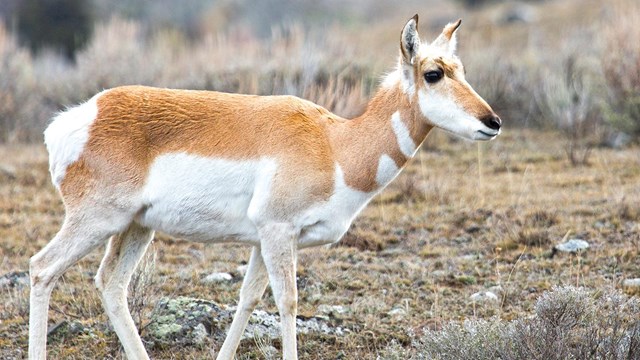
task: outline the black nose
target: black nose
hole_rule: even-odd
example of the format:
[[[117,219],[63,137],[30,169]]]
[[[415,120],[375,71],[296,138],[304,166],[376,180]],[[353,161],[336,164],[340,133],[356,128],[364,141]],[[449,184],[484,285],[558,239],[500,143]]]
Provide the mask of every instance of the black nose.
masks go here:
[[[499,130],[501,126],[502,122],[500,118],[495,114],[491,114],[482,118],[481,121],[488,127],[495,130]]]

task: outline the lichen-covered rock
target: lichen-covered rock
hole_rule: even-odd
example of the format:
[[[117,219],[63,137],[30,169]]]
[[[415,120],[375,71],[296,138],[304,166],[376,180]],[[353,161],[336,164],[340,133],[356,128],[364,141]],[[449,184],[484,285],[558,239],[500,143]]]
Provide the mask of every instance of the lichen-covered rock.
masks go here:
[[[174,299],[164,298],[160,300],[144,333],[145,339],[157,346],[172,345],[204,346],[212,335],[217,338],[223,338],[225,328],[231,320],[232,312],[210,301],[186,297],[179,297]]]
[[[152,314],[150,323],[145,329],[143,336],[146,341],[160,347],[180,345],[185,346],[209,346],[212,339],[217,343],[221,343],[226,335],[226,330],[230,324],[236,309],[209,301],[186,297],[179,297],[174,299],[166,298],[161,299]],[[279,338],[281,333],[279,315],[260,310],[254,310],[242,338]],[[326,320],[319,317],[312,317],[308,318],[300,316],[296,319],[297,332],[304,334],[315,333],[343,335],[349,330],[339,327],[332,327]]]

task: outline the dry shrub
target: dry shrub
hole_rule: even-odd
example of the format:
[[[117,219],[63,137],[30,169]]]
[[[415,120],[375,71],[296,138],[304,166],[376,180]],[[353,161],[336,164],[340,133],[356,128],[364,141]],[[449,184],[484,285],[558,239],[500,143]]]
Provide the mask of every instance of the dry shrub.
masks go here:
[[[636,298],[630,298],[616,290],[588,290],[583,288],[565,287],[556,287],[552,291],[544,293],[538,300],[535,309],[535,316],[508,322],[497,320],[469,320],[462,323],[449,323],[440,330],[430,330],[414,343],[415,353],[412,358],[417,359],[455,359],[459,360],[496,359],[510,360],[541,359],[609,359],[613,360],[636,359],[640,356],[640,301]]]
[[[400,192],[401,199],[402,203],[412,202],[417,203],[424,201],[426,197],[425,194],[425,189],[423,185],[419,180],[418,175],[414,174],[405,174],[395,181],[397,187]]]
[[[28,51],[18,46],[16,38],[6,31],[4,25],[0,22],[0,142],[15,141],[32,141],[41,139],[40,133],[31,131],[34,127],[39,128],[39,120],[52,109],[47,107],[37,90],[38,80],[35,76],[31,57]]]
[[[601,95],[598,91],[601,80],[596,67],[588,54],[585,54],[584,47],[576,43],[586,44],[588,40],[586,33],[571,37],[572,44],[567,43],[564,52],[549,60],[549,65],[554,70],[550,71],[546,70],[542,78],[542,86],[538,90],[537,97],[540,108],[547,119],[564,134],[566,139],[565,150],[568,158],[573,166],[588,164],[592,148],[601,142],[602,130],[602,118],[598,100]]]
[[[525,218],[524,223],[531,226],[536,227],[548,228],[549,227],[558,224],[560,220],[558,216],[555,212],[551,212],[544,210],[536,210],[526,215]]]
[[[149,323],[151,317],[149,316],[157,303],[160,297],[162,283],[156,271],[156,264],[157,254],[152,244],[138,266],[136,270],[133,274],[128,289],[128,300],[130,312],[139,332],[143,331]]]
[[[382,251],[386,246],[385,242],[381,235],[371,230],[366,230],[353,227],[343,237],[337,245],[340,246],[356,248],[361,251]]]
[[[631,134],[640,134],[640,46],[640,26],[640,3],[636,1],[618,1],[609,8],[610,12],[601,26],[602,28],[601,35],[605,50],[600,53],[601,59],[601,64],[609,93],[605,114],[608,122],[618,129]]]
[[[550,235],[547,229],[531,228],[522,228],[518,233],[516,239],[517,243],[529,246],[539,247],[549,245],[551,242]]]

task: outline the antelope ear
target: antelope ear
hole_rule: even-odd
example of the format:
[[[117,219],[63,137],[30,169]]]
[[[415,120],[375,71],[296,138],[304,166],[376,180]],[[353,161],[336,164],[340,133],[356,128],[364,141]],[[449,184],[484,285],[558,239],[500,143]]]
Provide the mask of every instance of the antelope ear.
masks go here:
[[[462,19],[458,19],[456,22],[450,23],[446,25],[443,29],[442,33],[435,40],[432,45],[437,46],[443,48],[451,54],[455,53],[457,46],[457,30],[461,24]]]
[[[400,49],[402,54],[403,62],[409,65],[413,65],[414,61],[417,56],[419,52],[420,44],[420,39],[418,33],[418,15],[416,14],[407,22],[403,29],[401,33]]]

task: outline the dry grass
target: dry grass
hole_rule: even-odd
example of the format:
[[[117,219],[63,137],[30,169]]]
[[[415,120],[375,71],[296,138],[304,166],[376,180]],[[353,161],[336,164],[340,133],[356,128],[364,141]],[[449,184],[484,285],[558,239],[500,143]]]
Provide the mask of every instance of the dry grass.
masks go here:
[[[530,317],[542,292],[563,285],[621,288],[621,281],[640,272],[640,163],[637,146],[622,150],[594,147],[593,132],[580,130],[576,138],[557,132],[518,130],[513,125],[545,124],[545,115],[554,129],[571,127],[565,122],[584,119],[602,124],[602,118],[582,116],[611,96],[630,100],[630,110],[615,102],[607,112],[634,114],[635,82],[619,85],[621,67],[601,65],[624,63],[623,75],[639,68],[633,57],[620,57],[623,53],[637,54],[637,48],[623,48],[635,42],[598,41],[602,39],[623,39],[637,21],[612,21],[610,14],[598,21],[600,2],[562,0],[536,8],[534,24],[494,24],[500,6],[480,10],[466,18],[460,37],[461,55],[471,83],[498,111],[507,123],[504,135],[490,143],[468,143],[436,131],[407,170],[366,208],[340,245],[300,253],[300,315],[315,315],[320,305],[342,305],[351,310],[330,320],[352,331],[343,337],[320,335],[299,335],[299,350],[302,359],[369,358],[406,358],[425,331],[440,329],[451,320],[493,318],[508,320]],[[17,141],[40,141],[42,128],[53,110],[82,100],[105,87],[133,83],[262,94],[295,94],[320,103],[346,117],[359,113],[381,70],[392,64],[397,46],[396,19],[350,28],[338,26],[322,29],[324,37],[317,37],[297,25],[275,30],[265,40],[237,29],[189,41],[177,31],[146,34],[139,23],[115,19],[100,25],[92,44],[79,55],[77,65],[66,64],[50,53],[34,58],[19,48],[8,33],[0,29],[0,141],[13,144],[0,147],[0,275],[28,270],[28,258],[44,246],[58,230],[63,217],[62,205],[48,178],[46,153],[41,145],[19,145]],[[130,290],[141,295],[130,302],[141,327],[160,296],[195,296],[226,304],[236,304],[240,281],[206,286],[199,280],[212,271],[226,271],[240,277],[237,268],[248,260],[249,249],[227,245],[206,246],[157,235],[151,249],[153,253]],[[98,250],[67,272],[54,291],[50,313],[50,325],[79,322],[90,331],[66,332],[49,340],[49,356],[58,359],[120,359],[124,356],[104,314],[92,280],[102,255]],[[27,346],[28,288],[18,285],[0,288],[0,358],[22,358]],[[574,53],[561,39],[574,36],[568,29],[594,29],[597,38],[579,66],[585,80],[556,76]],[[210,359],[207,349],[154,349],[150,356],[159,359]],[[264,358],[280,340],[243,341],[238,359]],[[552,254],[552,247],[566,237],[579,237],[592,244],[589,251],[578,255]],[[566,154],[573,141],[590,146],[589,164],[572,168]],[[499,285],[498,303],[472,303],[469,295]],[[595,92],[593,77],[603,75],[610,94]],[[266,295],[262,307],[275,312],[272,296]],[[421,31],[437,31],[424,20]],[[405,309],[404,315],[389,315],[394,308]],[[571,111],[580,116],[563,117]],[[636,290],[623,289],[637,297]]]
[[[574,168],[563,158],[563,137],[549,133],[510,130],[492,143],[476,144],[436,134],[437,150],[422,151],[405,172],[361,214],[346,239],[363,239],[363,241],[300,253],[300,314],[315,315],[320,304],[343,305],[351,310],[331,320],[353,331],[345,336],[299,335],[301,359],[371,358],[388,352],[389,343],[405,349],[426,329],[438,329],[450,320],[499,318],[509,320],[530,316],[541,293],[559,285],[584,286],[588,288],[619,287],[623,278],[636,277],[640,268],[640,227],[638,220],[640,197],[638,147],[622,151],[594,148],[591,166]],[[49,182],[44,148],[37,146],[0,147],[0,238],[0,274],[28,270],[28,259],[56,233],[63,216],[62,205]],[[204,286],[199,280],[211,271],[235,272],[249,258],[247,248],[227,245],[208,246],[157,236],[153,246],[156,261],[149,260],[138,289],[148,299],[136,305],[141,316],[149,312],[158,297],[184,295],[208,299],[225,304],[236,303],[240,282]],[[70,270],[53,292],[50,325],[77,320],[92,330],[50,340],[50,356],[61,359],[84,358],[120,358],[119,345],[103,313],[92,279],[102,255],[98,250]],[[23,355],[27,344],[27,288],[15,287],[0,291],[0,357]],[[593,247],[583,254],[550,256],[552,246],[568,235],[586,239]],[[153,350],[150,356],[160,359],[208,359],[207,350],[189,349]],[[242,342],[239,358],[257,358],[270,345],[280,348],[279,341],[262,340],[258,344],[250,340]],[[468,298],[472,293],[498,285],[502,287],[499,303],[475,304]],[[265,297],[261,307],[276,311],[270,294]],[[389,310],[400,307],[406,310],[406,315],[388,315]]]

